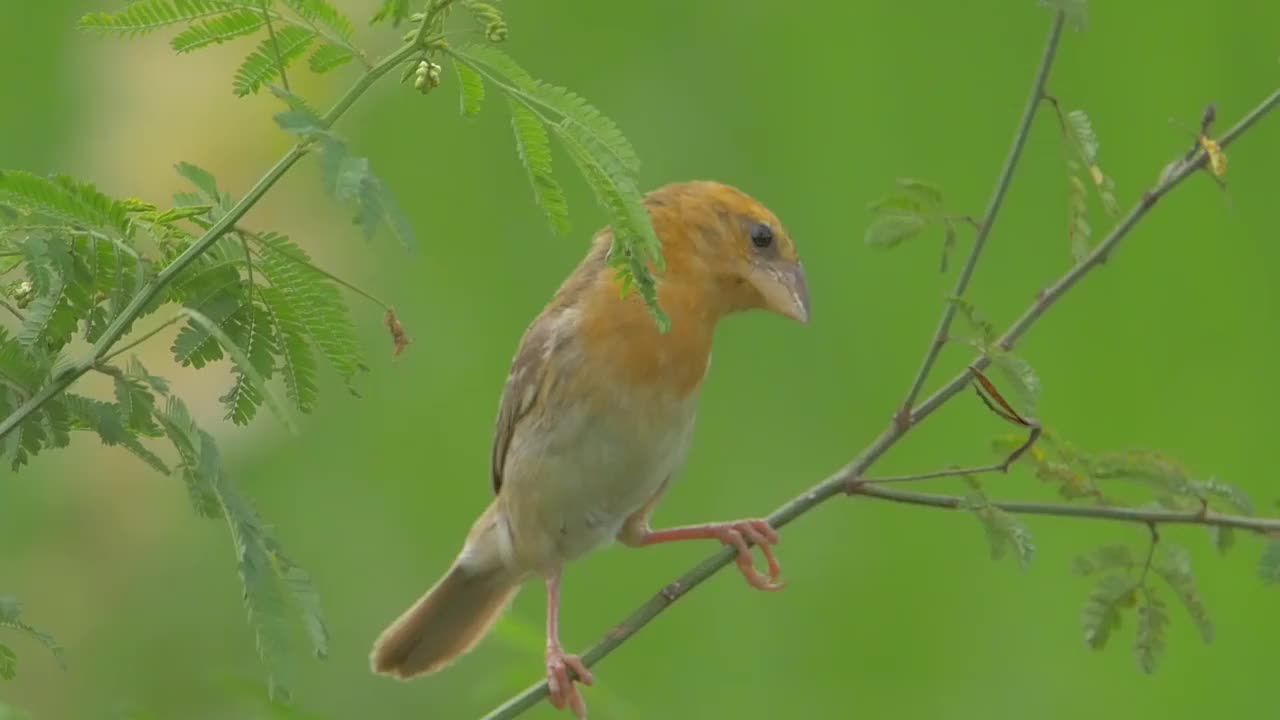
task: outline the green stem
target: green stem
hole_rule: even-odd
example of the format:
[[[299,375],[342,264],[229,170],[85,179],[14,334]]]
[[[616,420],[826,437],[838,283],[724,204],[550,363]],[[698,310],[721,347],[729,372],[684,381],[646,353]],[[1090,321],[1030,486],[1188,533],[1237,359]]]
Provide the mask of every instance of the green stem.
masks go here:
[[[1059,10],[1055,15],[1046,46],[1009,152],[995,186],[985,214],[978,225],[974,244],[958,277],[950,297],[960,298],[964,295],[1011,183],[1031,128],[1037,110],[1045,94],[1045,88],[1060,39],[1066,16]],[[944,344],[957,311],[957,303],[947,303],[935,332],[899,412],[899,422],[909,422],[913,406],[923,387]]]
[[[85,359],[61,373],[32,397],[0,422],[0,439],[4,438],[30,416],[100,362],[123,336],[140,313],[192,262],[226,234],[307,152],[309,146],[304,142],[295,145],[224,215],[197,240],[145,285],[118,316],[111,322]],[[322,118],[322,126],[327,130],[382,76],[420,51],[422,42],[416,41],[402,47],[379,62],[360,77]]]

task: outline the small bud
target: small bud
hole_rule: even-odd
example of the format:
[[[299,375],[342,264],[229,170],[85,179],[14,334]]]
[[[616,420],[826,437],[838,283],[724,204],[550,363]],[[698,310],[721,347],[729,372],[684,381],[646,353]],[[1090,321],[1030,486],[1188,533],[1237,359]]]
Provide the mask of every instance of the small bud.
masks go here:
[[[489,41],[495,43],[503,42],[508,37],[508,27],[506,23],[501,21],[497,21],[489,24],[486,28],[486,36]]]
[[[35,289],[33,283],[29,280],[24,280],[12,286],[9,292],[18,308],[25,309],[35,297]]]
[[[418,64],[415,74],[415,80],[414,87],[425,94],[440,84],[442,67],[436,63],[428,61],[424,59]]]

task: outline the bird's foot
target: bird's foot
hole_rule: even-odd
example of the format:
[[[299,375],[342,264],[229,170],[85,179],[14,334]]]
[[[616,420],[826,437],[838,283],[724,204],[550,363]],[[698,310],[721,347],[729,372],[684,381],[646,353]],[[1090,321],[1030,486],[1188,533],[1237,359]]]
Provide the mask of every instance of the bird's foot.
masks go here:
[[[724,523],[714,526],[715,536],[724,544],[734,547],[738,553],[736,561],[739,568],[746,580],[751,586],[764,591],[775,591],[783,588],[785,583],[778,580],[781,569],[771,547],[779,541],[779,535],[765,519],[749,519]],[[747,539],[759,546],[768,564],[768,577],[761,573],[755,568],[752,554],[746,543]]]
[[[550,702],[558,709],[570,708],[579,720],[586,719],[586,706],[583,697],[569,675],[570,670],[576,674],[576,679],[587,685],[592,685],[594,681],[593,675],[578,656],[566,654],[560,646],[548,646],[546,653],[546,664]]]

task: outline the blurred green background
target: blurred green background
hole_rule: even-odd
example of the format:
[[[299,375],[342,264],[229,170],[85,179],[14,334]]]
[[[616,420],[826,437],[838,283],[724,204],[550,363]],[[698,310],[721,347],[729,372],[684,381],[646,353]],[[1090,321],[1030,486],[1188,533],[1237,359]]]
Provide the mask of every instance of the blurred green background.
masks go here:
[[[644,185],[707,177],[738,185],[767,203],[787,222],[808,266],[815,319],[806,328],[766,315],[736,317],[722,325],[689,465],[655,517],[661,525],[764,514],[842,464],[884,427],[916,367],[953,276],[937,274],[940,237],[932,235],[886,255],[864,246],[865,206],[903,174],[937,181],[959,211],[980,214],[1006,150],[1050,23],[1032,0],[943,3],[587,2],[523,0],[506,4],[512,31],[507,49],[537,76],[577,90],[619,122],[644,159]],[[445,569],[489,494],[487,459],[501,385],[519,334],[576,261],[604,216],[565,158],[558,158],[576,226],[573,240],[555,239],[531,199],[498,101],[471,122],[459,117],[453,77],[426,99],[389,81],[363,100],[339,128],[391,185],[421,236],[421,252],[407,257],[387,237],[366,244],[322,192],[314,164],[305,164],[249,215],[248,225],[290,233],[323,262],[394,302],[415,343],[394,362],[375,307],[352,305],[372,361],[360,400],[331,385],[299,437],[288,437],[267,413],[245,430],[220,421],[225,372],[164,370],[222,440],[230,468],[319,588],[334,633],[329,660],[299,659],[298,705],[328,718],[474,718],[540,675],[543,597],[529,586],[496,634],[446,672],[405,685],[369,674],[366,656],[374,636]],[[1156,675],[1141,675],[1133,659],[1131,622],[1102,654],[1084,647],[1078,621],[1088,583],[1069,574],[1071,557],[1103,541],[1143,542],[1144,528],[1037,517],[1028,521],[1040,551],[1030,570],[991,561],[979,523],[965,515],[838,499],[785,530],[780,548],[787,590],[760,594],[726,571],[683,600],[596,669],[599,686],[585,692],[594,717],[1196,718],[1274,715],[1273,666],[1280,598],[1252,575],[1260,545],[1249,537],[1220,559],[1201,528],[1168,529],[1165,536],[1190,547],[1218,637],[1206,647],[1172,596],[1169,651]],[[1197,472],[1237,482],[1274,513],[1277,295],[1276,167],[1280,166],[1280,118],[1273,117],[1230,150],[1229,199],[1201,174],[1155,210],[1115,256],[1039,324],[1021,349],[1043,376],[1043,420],[1089,450],[1145,447],[1174,453]],[[195,518],[182,485],[88,439],[0,483],[0,588],[25,600],[28,620],[53,632],[68,650],[65,673],[34,642],[6,635],[20,654],[19,678],[0,685],[0,699],[42,718],[231,718],[257,713],[243,695],[262,680],[224,525]],[[183,159],[210,168],[233,193],[243,192],[287,146],[269,97],[235,100],[229,82],[243,44],[175,58],[164,35],[128,43],[76,32],[77,15],[121,2],[0,2],[0,167],[75,174],[113,193],[163,201],[180,185],[172,164]],[[1049,86],[1068,108],[1086,108],[1102,141],[1101,159],[1127,208],[1190,141],[1202,107],[1216,101],[1222,130],[1280,82],[1280,5],[1249,0],[1095,4],[1087,32],[1067,31]],[[971,296],[1001,326],[1069,264],[1065,179],[1055,121],[1041,114]],[[584,648],[712,546],[694,543],[638,551],[612,547],[575,565],[566,573],[563,635],[569,649]],[[964,394],[877,465],[882,474],[989,460],[988,439],[1007,428]],[[297,71],[294,87],[325,104],[351,80],[351,68],[319,80]],[[991,483],[1009,497],[1053,497],[1023,470]],[[392,48],[400,33],[360,27],[368,48]],[[968,359],[961,349],[947,349],[935,385]],[[151,369],[168,368],[166,340],[143,349]],[[340,5],[366,19],[374,2],[350,0]],[[560,717],[545,703],[527,717]]]

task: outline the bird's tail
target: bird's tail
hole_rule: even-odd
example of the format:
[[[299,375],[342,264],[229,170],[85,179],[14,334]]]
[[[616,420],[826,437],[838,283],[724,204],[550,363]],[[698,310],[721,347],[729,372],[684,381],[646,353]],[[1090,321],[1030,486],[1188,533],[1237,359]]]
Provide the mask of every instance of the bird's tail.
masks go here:
[[[370,658],[373,672],[405,679],[439,670],[474,647],[486,634],[514,597],[524,579],[524,574],[510,566],[510,553],[502,551],[508,544],[507,528],[499,516],[495,501],[476,522],[461,553],[446,574],[413,605],[385,630],[375,642]]]

